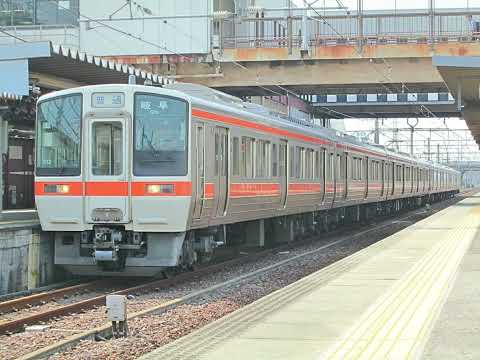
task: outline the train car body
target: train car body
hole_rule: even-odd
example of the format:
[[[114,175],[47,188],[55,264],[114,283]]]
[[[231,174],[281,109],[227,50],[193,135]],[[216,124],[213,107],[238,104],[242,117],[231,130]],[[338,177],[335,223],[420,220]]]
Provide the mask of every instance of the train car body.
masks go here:
[[[403,199],[420,199],[433,194],[453,193],[459,189],[459,174],[454,170],[389,151],[381,147],[360,143],[349,137],[341,136],[334,131],[284,119],[264,108],[207,88],[190,84],[178,84],[169,89],[130,85],[100,85],[65,90],[42,96],[38,102],[35,183],[36,202],[42,228],[55,233],[55,262],[75,274],[88,275],[125,275],[152,276],[165,268],[195,263],[203,255],[211,253],[219,240],[212,234],[232,224],[240,224],[261,219],[283,219],[300,214],[330,213],[336,209],[355,208]]]

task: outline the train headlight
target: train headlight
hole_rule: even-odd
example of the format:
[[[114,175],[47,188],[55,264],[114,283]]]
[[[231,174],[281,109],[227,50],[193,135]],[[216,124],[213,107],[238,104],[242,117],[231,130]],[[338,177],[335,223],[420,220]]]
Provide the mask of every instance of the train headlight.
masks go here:
[[[174,192],[174,185],[172,184],[150,184],[146,185],[146,192],[150,194],[173,194]]]
[[[68,185],[57,185],[57,191],[58,193],[62,193],[64,194],[69,193],[70,189],[70,186]]]
[[[45,185],[44,190],[45,193],[53,193],[68,194],[70,190],[70,185],[62,184],[57,184],[53,185],[51,184],[47,184],[49,185]]]

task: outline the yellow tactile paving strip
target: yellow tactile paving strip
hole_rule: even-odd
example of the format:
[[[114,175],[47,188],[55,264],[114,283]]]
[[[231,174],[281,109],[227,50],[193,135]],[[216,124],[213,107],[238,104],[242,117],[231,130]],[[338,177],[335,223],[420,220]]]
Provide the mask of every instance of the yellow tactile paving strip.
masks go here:
[[[418,358],[444,302],[454,282],[458,267],[471,242],[480,227],[480,198],[469,198],[365,249],[253,303],[217,321],[142,358],[147,359],[229,359],[410,359]]]
[[[418,357],[425,342],[426,338],[455,278],[457,268],[477,231],[478,217],[472,211],[464,217],[460,218],[452,217],[456,225],[450,230],[442,230],[438,235],[438,242],[387,292],[360,317],[354,327],[335,345],[319,358],[324,359],[409,359]]]

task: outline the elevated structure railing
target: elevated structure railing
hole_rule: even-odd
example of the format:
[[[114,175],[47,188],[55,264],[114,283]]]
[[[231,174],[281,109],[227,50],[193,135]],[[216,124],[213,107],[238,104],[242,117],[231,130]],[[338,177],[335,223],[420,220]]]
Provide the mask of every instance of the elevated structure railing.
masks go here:
[[[1,32],[0,35],[0,44],[22,43],[21,39],[28,42],[32,42],[49,41],[57,45],[61,45],[61,46],[76,50],[80,50],[80,35],[78,26],[74,25],[22,25],[20,26],[8,26],[0,27]]]
[[[298,11],[291,15],[283,9],[280,14],[276,14],[270,10],[267,14],[260,9],[255,13],[250,13],[247,17],[232,16],[214,20],[216,24],[214,34],[213,45],[224,49],[261,47],[266,48],[305,48],[319,46],[397,44],[413,43],[430,44],[441,42],[468,42],[478,40],[480,36],[480,9],[448,9],[425,11],[420,10],[400,11],[339,12],[327,13],[305,11],[300,15]]]

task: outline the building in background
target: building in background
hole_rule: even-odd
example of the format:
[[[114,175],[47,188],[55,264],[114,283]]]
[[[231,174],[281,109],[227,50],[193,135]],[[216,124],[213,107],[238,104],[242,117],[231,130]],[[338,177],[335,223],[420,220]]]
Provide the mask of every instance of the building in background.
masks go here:
[[[53,25],[62,24],[77,25],[79,16],[79,0],[61,0],[57,1],[45,0],[0,0],[0,26],[19,26],[42,25]]]

